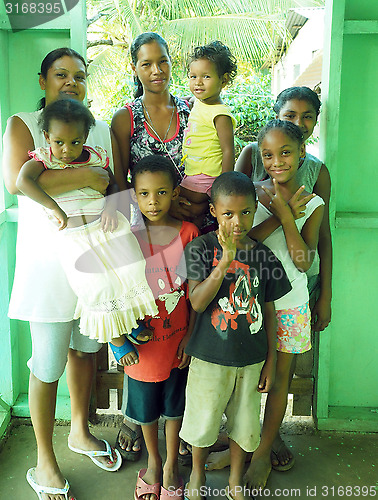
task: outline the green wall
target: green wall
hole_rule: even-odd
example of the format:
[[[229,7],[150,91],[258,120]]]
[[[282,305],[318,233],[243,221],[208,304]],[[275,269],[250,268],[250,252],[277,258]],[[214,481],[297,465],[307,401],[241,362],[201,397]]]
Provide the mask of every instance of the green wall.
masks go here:
[[[368,430],[378,431],[378,415],[375,410],[378,405],[378,371],[376,339],[376,323],[378,268],[375,261],[378,244],[378,209],[376,161],[375,155],[378,133],[378,105],[377,92],[378,70],[378,4],[369,0],[327,0],[326,5],[326,33],[322,85],[322,98],[324,105],[321,127],[323,153],[332,178],[331,222],[333,229],[334,265],[333,282],[332,323],[320,337],[319,372],[317,403],[318,426],[323,429]]]

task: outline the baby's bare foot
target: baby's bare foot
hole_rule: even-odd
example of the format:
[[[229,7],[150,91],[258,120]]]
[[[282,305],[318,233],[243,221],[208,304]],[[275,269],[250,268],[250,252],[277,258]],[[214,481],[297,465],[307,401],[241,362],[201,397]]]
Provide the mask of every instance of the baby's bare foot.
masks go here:
[[[125,366],[129,366],[140,363],[139,362],[139,358],[138,355],[135,351],[131,351],[133,352],[130,352],[121,358],[120,359],[118,362],[120,365]]]

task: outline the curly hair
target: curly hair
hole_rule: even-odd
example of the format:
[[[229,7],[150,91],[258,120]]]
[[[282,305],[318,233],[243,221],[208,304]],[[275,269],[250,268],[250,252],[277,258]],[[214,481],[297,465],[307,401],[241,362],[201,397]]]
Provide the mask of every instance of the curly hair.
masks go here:
[[[237,73],[237,60],[232,54],[229,48],[220,41],[214,41],[206,45],[195,47],[194,51],[189,55],[187,66],[188,71],[191,63],[197,60],[206,59],[214,63],[219,77],[221,77],[225,74],[229,74],[229,83],[232,83]]]
[[[96,124],[95,119],[87,107],[79,101],[73,99],[63,98],[64,99],[59,99],[46,106],[42,111],[41,115],[39,118],[38,123],[42,130],[49,131],[50,123],[52,119],[66,123],[83,123],[85,133],[88,134],[90,129]]]

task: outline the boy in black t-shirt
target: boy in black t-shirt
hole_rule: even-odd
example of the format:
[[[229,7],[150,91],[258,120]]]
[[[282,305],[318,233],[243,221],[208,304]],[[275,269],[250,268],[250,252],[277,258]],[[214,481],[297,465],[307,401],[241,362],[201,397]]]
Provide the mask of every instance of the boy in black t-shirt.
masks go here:
[[[192,357],[187,387],[185,412],[180,437],[192,445],[193,466],[189,482],[185,488],[185,498],[192,500],[205,496],[205,465],[209,447],[216,442],[223,412],[227,417],[227,429],[230,439],[231,467],[227,497],[237,500],[245,498],[242,477],[246,453],[255,451],[259,443],[260,433],[259,417],[261,393],[270,391],[274,381],[276,356],[275,345],[276,335],[274,301],[286,294],[291,287],[281,263],[266,246],[247,237],[252,225],[257,204],[253,182],[245,175],[234,171],[221,174],[215,181],[212,188],[210,210],[219,223],[218,231],[201,236],[189,243],[185,249],[186,269],[189,282],[189,296],[193,309],[198,313],[195,326],[185,352]]]

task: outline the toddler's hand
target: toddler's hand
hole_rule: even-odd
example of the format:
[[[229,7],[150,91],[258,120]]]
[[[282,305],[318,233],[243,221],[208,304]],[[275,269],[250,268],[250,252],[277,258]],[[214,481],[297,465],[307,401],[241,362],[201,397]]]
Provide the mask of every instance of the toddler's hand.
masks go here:
[[[231,263],[234,259],[236,255],[236,244],[233,232],[234,228],[233,222],[232,224],[231,222],[228,229],[225,220],[219,225],[218,236],[218,241],[222,248],[223,252],[222,260],[224,258],[227,262]]]
[[[101,218],[101,226],[104,232],[108,231],[113,232],[118,226],[118,218],[117,211],[114,209],[109,207],[105,207],[102,213]]]
[[[59,231],[60,230],[62,230],[67,227],[67,224],[68,218],[65,212],[58,206],[57,207],[50,210],[49,211],[50,214],[49,217],[52,218],[55,223],[57,223]]]

